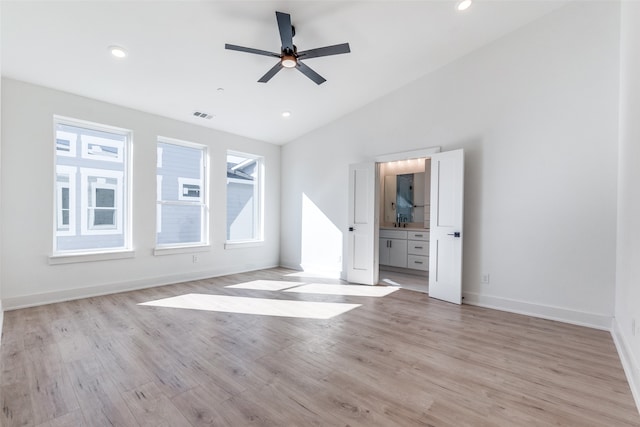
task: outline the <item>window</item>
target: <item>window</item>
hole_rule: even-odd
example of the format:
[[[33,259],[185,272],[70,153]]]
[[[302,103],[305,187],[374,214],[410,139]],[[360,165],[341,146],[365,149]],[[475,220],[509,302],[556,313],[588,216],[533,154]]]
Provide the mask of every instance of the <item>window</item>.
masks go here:
[[[157,194],[156,243],[158,247],[176,247],[198,245],[206,245],[208,241],[208,208],[205,189],[207,154],[206,147],[201,145],[159,137],[157,145]]]
[[[233,152],[227,152],[227,242],[242,242],[259,241],[263,239],[262,230],[262,201],[263,197],[262,180],[262,157],[248,154]]]
[[[89,195],[83,201],[81,221],[83,234],[92,235],[120,234],[122,230],[123,215],[123,211],[120,207],[120,195],[123,191],[123,173],[119,171],[114,171],[95,169],[81,168],[81,193]]]
[[[56,171],[57,175],[56,182],[56,233],[60,236],[70,236],[75,235],[75,210],[76,168],[72,167],[57,166]]]
[[[56,179],[55,186],[55,226],[54,253],[62,255],[66,253],[88,253],[130,249],[130,240],[128,226],[128,196],[127,177],[128,163],[127,156],[130,138],[130,131],[71,119],[55,118]]]

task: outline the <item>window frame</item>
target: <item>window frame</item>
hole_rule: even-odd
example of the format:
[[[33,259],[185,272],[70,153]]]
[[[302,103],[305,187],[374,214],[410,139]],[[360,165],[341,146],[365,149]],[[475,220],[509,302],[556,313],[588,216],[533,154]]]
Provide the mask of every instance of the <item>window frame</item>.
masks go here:
[[[209,198],[209,149],[208,145],[162,136],[157,136],[156,141],[156,230],[154,255],[162,255],[178,253],[182,250],[191,251],[195,248],[209,248],[210,207]],[[165,152],[162,147],[157,147],[160,143],[202,150],[202,161],[200,167],[201,179],[178,177],[178,200],[162,201],[162,189],[163,176],[158,174],[158,168],[164,167],[165,161],[159,156],[164,156]],[[158,243],[158,233],[162,232],[162,209],[164,205],[183,206],[200,206],[202,214],[200,223],[201,237],[200,242],[180,243],[168,243],[162,244]],[[182,183],[191,184],[196,181],[200,186],[199,198],[187,197],[182,196]]]
[[[225,224],[225,249],[255,246],[264,243],[264,211],[265,189],[264,191],[265,161],[264,156],[260,155],[232,150],[227,150],[225,160],[230,156],[236,156],[254,160],[256,163],[256,181],[252,181],[253,185],[255,203],[253,209],[254,221],[252,226],[253,230],[253,238],[249,239],[228,239],[228,223]],[[233,182],[248,185],[250,183],[234,178],[226,177],[225,190],[225,216],[228,222],[228,198],[229,184]]]
[[[55,155],[57,156],[58,155],[66,157],[76,157],[77,137],[74,139],[69,139],[69,151],[58,150],[58,141],[57,134],[54,135],[54,136],[56,143]],[[54,130],[55,128],[55,123],[54,125]]]
[[[49,264],[61,264],[108,259],[116,259],[135,256],[132,246],[132,158],[133,134],[131,130],[89,121],[57,115],[53,115],[53,138],[54,142],[53,155],[54,175],[53,184],[54,192],[53,215],[52,252],[49,258]],[[77,179],[81,179],[80,186],[81,195],[88,194],[88,190],[83,172],[94,170],[99,171],[96,176],[105,176],[115,172],[121,175],[118,181],[124,206],[118,206],[118,228],[123,237],[123,245],[118,247],[63,250],[58,248],[57,237],[70,237],[86,235],[114,234],[111,229],[108,234],[102,230],[86,230],[87,209],[83,209],[87,203],[87,196],[80,198],[80,208],[77,217],[78,205],[76,201],[78,195],[76,191]],[[89,131],[104,132],[122,136],[125,140],[118,154],[118,160],[110,159],[122,163],[122,171],[115,171],[106,169],[88,168],[80,166],[59,165],[57,159],[58,155],[65,157],[74,157],[87,161],[93,160],[102,161],[110,161],[105,158],[86,158],[82,155],[83,148],[77,153],[78,144],[84,145],[82,141],[71,141],[71,152],[60,152],[57,148],[57,129],[59,125],[85,129]],[[58,192],[59,184],[57,179],[59,170],[63,171],[73,169],[73,174],[69,173],[70,199],[70,228],[69,233],[58,231]],[[80,221],[80,230],[76,231]]]
[[[56,165],[56,177],[55,184],[56,188],[55,195],[55,226],[54,234],[57,236],[76,236],[76,181],[77,167],[72,166]],[[65,227],[62,221],[62,213],[64,209],[62,207],[62,188],[67,188],[69,196],[69,224]],[[58,177],[62,175],[67,176],[68,182],[64,183],[58,181]]]
[[[80,137],[81,143],[81,158],[88,160],[104,161],[108,162],[121,163],[124,161],[124,146],[121,147],[119,142],[102,141],[98,142],[91,141],[98,138],[91,135],[84,135]],[[91,145],[99,145],[116,149],[116,153],[115,157],[102,155],[93,152],[89,147]],[[96,128],[91,130],[97,130]]]

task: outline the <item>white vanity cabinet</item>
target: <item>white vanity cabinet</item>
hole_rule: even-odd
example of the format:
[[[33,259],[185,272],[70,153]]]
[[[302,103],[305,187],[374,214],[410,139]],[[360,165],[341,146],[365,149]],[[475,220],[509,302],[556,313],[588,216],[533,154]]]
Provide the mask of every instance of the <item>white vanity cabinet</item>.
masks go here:
[[[407,267],[409,268],[426,271],[428,270],[429,262],[429,231],[408,231],[408,244]]]
[[[408,232],[399,230],[389,230],[381,229],[379,236],[379,264],[384,265],[407,268],[407,259],[408,249],[407,242]]]

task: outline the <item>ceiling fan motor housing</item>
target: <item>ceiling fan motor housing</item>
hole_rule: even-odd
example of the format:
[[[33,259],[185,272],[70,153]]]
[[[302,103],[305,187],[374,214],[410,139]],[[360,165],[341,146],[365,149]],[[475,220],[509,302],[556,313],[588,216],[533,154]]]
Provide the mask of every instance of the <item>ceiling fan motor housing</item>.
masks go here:
[[[286,13],[276,11],[276,17],[282,44],[280,54],[275,53],[258,49],[228,44],[224,44],[226,49],[239,51],[273,57],[277,57],[281,60],[273,66],[267,73],[258,80],[257,82],[266,83],[283,68],[296,68],[307,77],[319,85],[327,81],[307,65],[302,63],[299,59],[307,59],[346,53],[350,53],[350,48],[348,43],[312,49],[298,53],[297,47],[293,43],[293,38],[295,35],[295,28],[291,23],[291,16]]]

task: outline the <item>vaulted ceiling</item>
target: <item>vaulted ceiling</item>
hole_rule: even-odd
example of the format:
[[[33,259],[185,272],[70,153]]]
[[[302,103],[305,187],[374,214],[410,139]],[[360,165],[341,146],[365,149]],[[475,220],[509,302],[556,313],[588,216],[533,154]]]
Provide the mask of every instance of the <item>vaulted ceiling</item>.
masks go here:
[[[2,75],[144,111],[273,143],[285,143],[367,104],[492,41],[566,4],[567,0],[477,0],[464,13],[456,10],[456,0],[415,1],[110,1],[2,1]],[[225,42],[279,53],[281,45],[274,11],[290,13],[296,30],[294,42],[300,50],[348,42],[352,48],[349,54],[309,59],[305,63],[328,80],[318,86],[296,70],[282,70],[267,84],[256,82],[278,59],[224,50]],[[123,46],[129,54],[125,59],[115,59],[107,49],[112,45]],[[214,116],[210,119],[194,117],[195,110]],[[281,117],[284,111],[292,112],[290,118]]]

